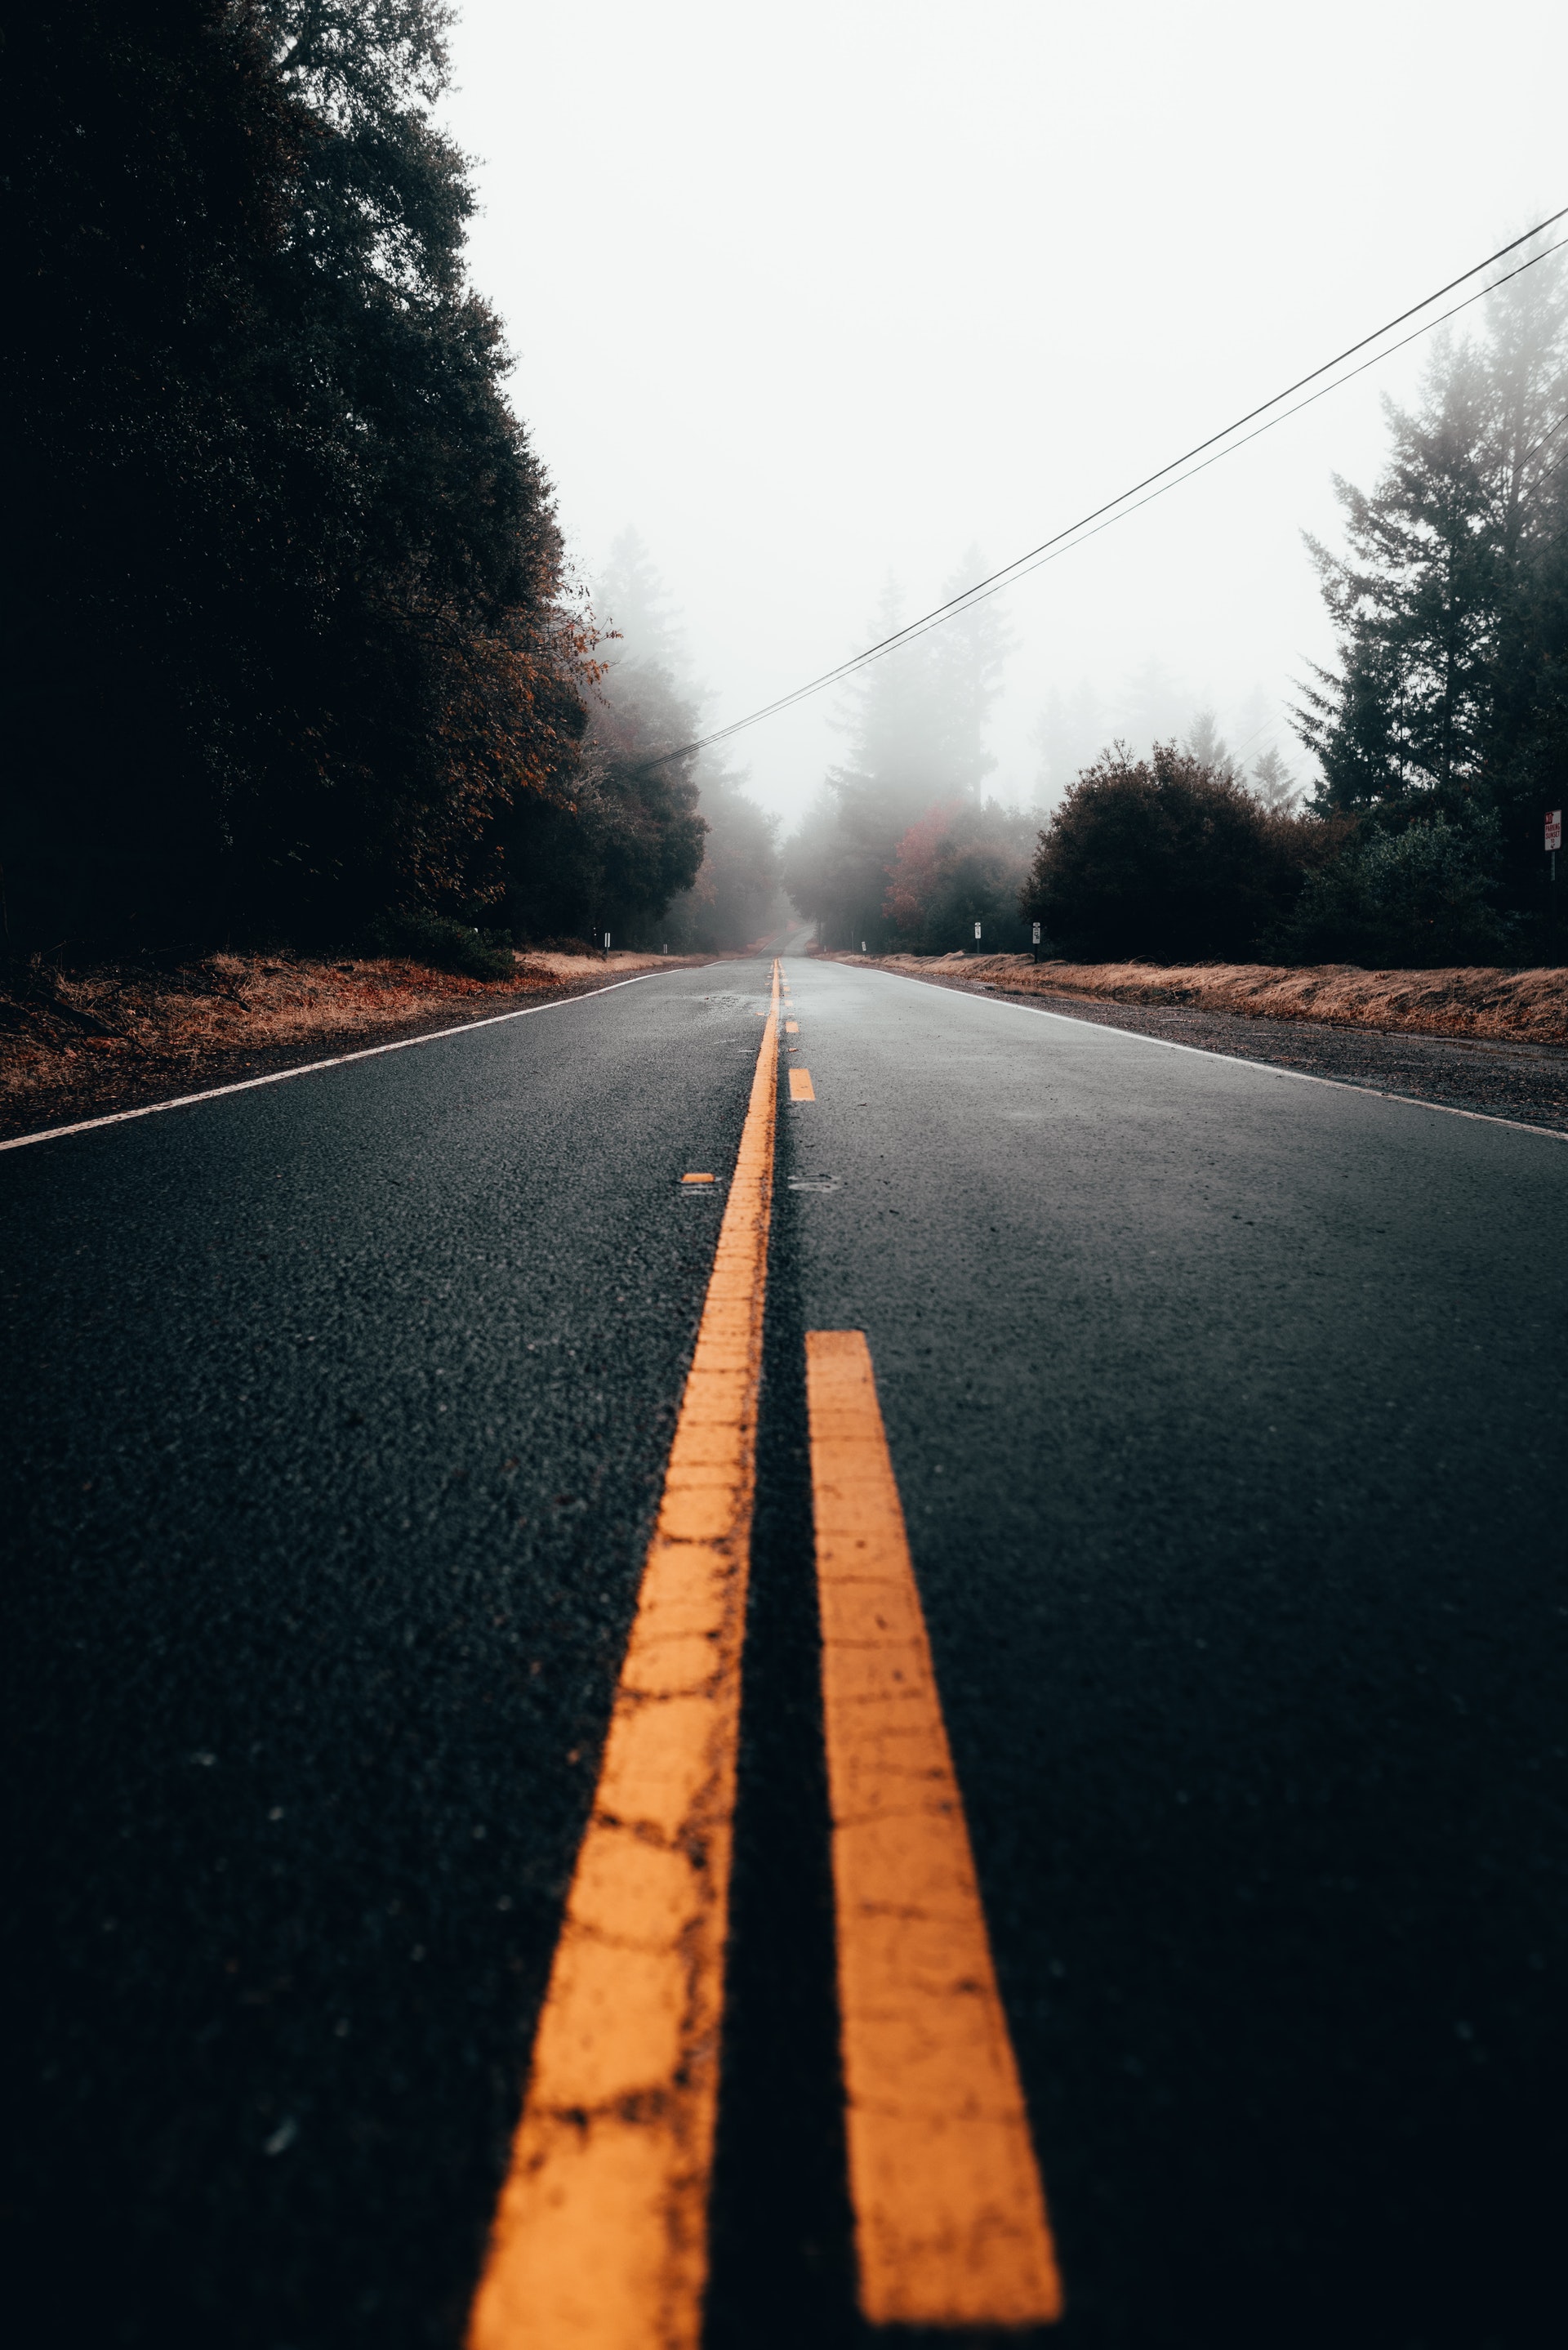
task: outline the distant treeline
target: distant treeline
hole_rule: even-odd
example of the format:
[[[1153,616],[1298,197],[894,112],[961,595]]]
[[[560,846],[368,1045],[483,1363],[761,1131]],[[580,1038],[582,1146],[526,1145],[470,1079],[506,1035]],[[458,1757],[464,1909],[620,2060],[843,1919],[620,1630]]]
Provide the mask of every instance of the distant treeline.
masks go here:
[[[772,837],[736,892],[736,841],[763,822],[724,778],[649,757],[691,739],[694,711],[626,659],[566,580],[550,485],[501,388],[508,363],[499,325],[462,274],[472,192],[465,162],[435,125],[448,9],[430,0],[60,0],[7,26],[2,119],[16,273],[3,411],[14,494],[6,581],[7,780],[0,822],[5,930],[10,951],[174,951],[226,939],[334,938],[440,914],[528,937],[598,934],[650,943],[679,900],[687,940],[730,945],[773,894]]]
[[[1309,541],[1338,640],[1337,665],[1312,673],[1296,723],[1321,772],[1305,807],[1277,752],[1266,752],[1245,775],[1201,712],[1185,742],[1157,743],[1145,757],[1116,743],[1079,773],[1044,829],[982,797],[984,716],[1004,651],[988,605],[862,673],[850,723],[852,753],[785,853],[790,892],[827,945],[938,951],[965,945],[1015,946],[1038,920],[1049,949],[1085,958],[1225,959],[1407,964],[1564,960],[1568,933],[1554,907],[1542,820],[1568,799],[1568,274],[1546,259],[1490,295],[1479,336],[1438,344],[1415,411],[1388,407],[1391,458],[1373,493],[1336,483],[1347,522],[1343,556]]]
[[[618,541],[592,598],[602,632],[597,647],[597,681],[587,694],[589,720],[570,809],[564,812],[541,800],[524,806],[517,815],[509,906],[519,936],[543,937],[562,925],[558,909],[570,908],[578,935],[608,930],[618,941],[699,952],[742,946],[760,937],[781,916],[777,823],[742,790],[740,779],[710,754],[654,764],[661,754],[691,742],[701,732],[701,699],[685,680],[682,642],[652,562],[635,531],[628,530]]]
[[[798,911],[815,921],[820,943],[836,950],[940,951],[973,942],[978,920],[985,948],[1004,951],[1028,941],[1018,899],[1038,820],[984,797],[984,782],[997,763],[986,746],[986,725],[1010,646],[996,604],[986,603],[860,671],[853,682],[842,723],[848,747],[784,849],[784,883]],[[889,586],[873,625],[874,639],[885,638],[900,625],[897,597]],[[957,593],[984,568],[973,549],[944,593]]]

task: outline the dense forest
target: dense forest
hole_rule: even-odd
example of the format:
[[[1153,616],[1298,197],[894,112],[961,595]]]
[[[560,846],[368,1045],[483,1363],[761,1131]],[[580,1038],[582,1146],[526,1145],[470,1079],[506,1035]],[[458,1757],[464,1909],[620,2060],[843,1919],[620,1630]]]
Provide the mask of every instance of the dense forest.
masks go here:
[[[3,405],[15,491],[5,618],[13,737],[0,837],[9,951],[182,952],[216,942],[430,935],[441,915],[534,939],[610,931],[629,942],[665,931],[724,944],[772,898],[772,837],[728,775],[666,756],[694,733],[694,704],[567,579],[551,485],[502,388],[510,363],[499,323],[464,277],[470,170],[436,123],[450,11],[432,0],[63,0],[7,29],[3,128],[18,283]],[[744,889],[732,870],[743,839],[756,850]]]

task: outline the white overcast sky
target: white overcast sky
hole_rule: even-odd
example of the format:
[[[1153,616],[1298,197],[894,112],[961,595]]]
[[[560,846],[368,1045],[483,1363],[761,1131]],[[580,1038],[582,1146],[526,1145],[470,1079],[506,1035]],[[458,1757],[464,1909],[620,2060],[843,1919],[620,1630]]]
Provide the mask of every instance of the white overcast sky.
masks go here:
[[[802,0],[766,8],[740,0],[597,0],[594,6],[462,0],[446,121],[479,166],[472,275],[504,318],[517,360],[512,395],[554,480],[572,554],[589,577],[628,524],[641,532],[679,608],[709,725],[742,715],[858,648],[889,570],[915,614],[978,544],[991,569],[1144,474],[1568,201],[1568,10],[1560,0],[1321,0],[1312,7],[1137,0]],[[1184,704],[1213,703],[1233,742],[1258,725],[1301,765],[1282,721],[1293,679],[1329,646],[1300,531],[1336,532],[1330,472],[1369,480],[1384,445],[1379,390],[1407,396],[1419,371],[1419,345],[1006,595],[1017,646],[994,726],[995,790],[1023,802],[1038,795],[1031,731],[1050,690],[1093,686],[1115,725],[1129,678],[1153,657],[1174,675]],[[840,750],[821,700],[740,737],[732,752],[764,803],[793,816]]]

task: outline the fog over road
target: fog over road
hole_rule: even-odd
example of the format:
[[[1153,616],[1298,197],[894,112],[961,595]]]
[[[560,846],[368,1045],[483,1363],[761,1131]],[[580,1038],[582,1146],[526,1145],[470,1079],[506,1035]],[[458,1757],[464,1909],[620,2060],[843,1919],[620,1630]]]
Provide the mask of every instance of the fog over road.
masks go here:
[[[856,2314],[813,1541],[805,1334],[865,1333],[1065,2294],[1060,2348],[1536,2350],[1561,2328],[1568,1645],[1560,1458],[1568,1385],[1563,1142],[864,970],[788,957],[777,1121],[706,2329],[711,2350],[877,2339]],[[389,2350],[462,2341],[597,1770],[771,1003],[766,961],[657,973],[595,998],[5,1155],[12,1851],[10,2212],[27,2342]]]

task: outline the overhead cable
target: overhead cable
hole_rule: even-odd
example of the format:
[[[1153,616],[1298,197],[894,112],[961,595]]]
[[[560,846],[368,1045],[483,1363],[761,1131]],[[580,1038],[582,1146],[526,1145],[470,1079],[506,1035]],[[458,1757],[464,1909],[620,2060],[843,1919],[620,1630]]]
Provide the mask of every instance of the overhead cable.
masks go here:
[[[750,713],[691,742],[637,763],[648,766],[666,764],[714,745],[816,694],[952,619],[1179,485],[1436,328],[1568,244],[1568,237],[1542,250],[1420,326],[1288,408],[1283,404],[1457,289],[1568,216],[1567,204],[1295,381],[1001,568],[878,641]]]

